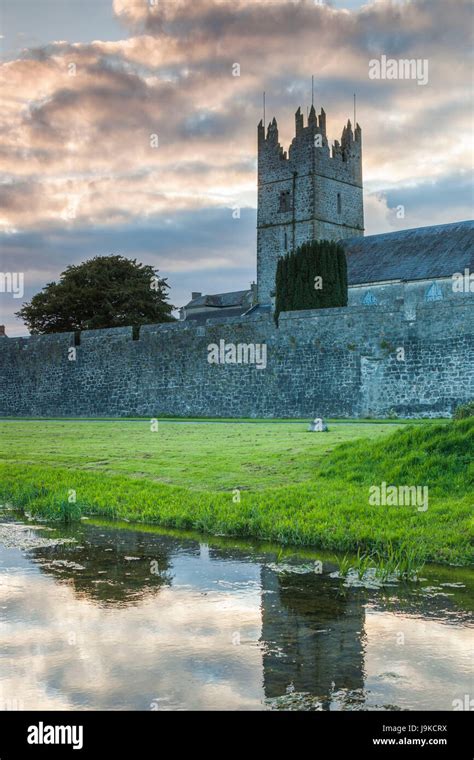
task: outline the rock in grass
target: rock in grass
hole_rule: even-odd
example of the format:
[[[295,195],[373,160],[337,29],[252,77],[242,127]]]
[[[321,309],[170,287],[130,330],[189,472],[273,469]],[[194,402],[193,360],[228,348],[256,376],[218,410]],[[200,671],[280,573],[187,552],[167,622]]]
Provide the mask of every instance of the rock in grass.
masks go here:
[[[308,430],[310,432],[328,432],[328,427],[322,418],[315,418],[310,424]]]

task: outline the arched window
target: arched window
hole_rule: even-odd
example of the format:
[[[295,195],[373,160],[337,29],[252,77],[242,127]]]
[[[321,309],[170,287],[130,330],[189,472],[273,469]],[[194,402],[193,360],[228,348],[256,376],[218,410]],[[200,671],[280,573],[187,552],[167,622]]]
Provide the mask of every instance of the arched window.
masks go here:
[[[341,197],[341,193],[338,192],[337,195],[337,213],[340,214],[341,214],[342,210],[342,204]]]
[[[442,291],[440,287],[437,283],[432,283],[426,292],[425,296],[425,300],[428,302],[438,301],[443,300],[443,295]]]
[[[368,290],[365,294],[362,301],[362,304],[368,306],[373,306],[378,304],[378,301],[376,297],[371,290]]]

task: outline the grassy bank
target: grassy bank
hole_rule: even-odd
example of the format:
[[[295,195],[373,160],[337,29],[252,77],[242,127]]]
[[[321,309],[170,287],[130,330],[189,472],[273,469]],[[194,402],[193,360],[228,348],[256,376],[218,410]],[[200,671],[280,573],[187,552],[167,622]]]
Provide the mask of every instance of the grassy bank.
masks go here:
[[[428,561],[467,563],[470,558],[474,421],[469,419],[460,422],[420,425],[346,424],[334,427],[329,434],[307,434],[305,424],[217,425],[160,425],[157,433],[150,432],[149,422],[122,422],[26,421],[1,423],[0,498],[43,517],[78,517],[80,513],[103,515],[213,533],[246,536],[298,545],[312,545],[339,551],[371,550],[383,554],[388,546],[414,549]],[[429,508],[424,512],[409,506],[370,506],[368,489],[383,482],[387,484],[429,486]]]

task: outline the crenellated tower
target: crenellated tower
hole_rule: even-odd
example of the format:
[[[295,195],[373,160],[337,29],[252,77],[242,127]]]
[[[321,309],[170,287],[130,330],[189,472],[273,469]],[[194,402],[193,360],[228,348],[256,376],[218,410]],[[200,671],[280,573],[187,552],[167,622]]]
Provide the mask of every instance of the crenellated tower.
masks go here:
[[[273,119],[266,132],[262,120],[258,126],[258,203],[257,226],[257,273],[258,299],[261,304],[269,303],[275,286],[277,258],[306,242],[315,239],[337,240],[363,234],[364,224],[363,215],[361,129],[357,123],[354,131],[349,120],[344,128],[340,141],[336,141],[330,150],[326,132],[326,114],[322,108],[318,118],[312,105],[305,125],[300,107],[295,114],[295,134],[287,154],[279,143],[277,121]]]

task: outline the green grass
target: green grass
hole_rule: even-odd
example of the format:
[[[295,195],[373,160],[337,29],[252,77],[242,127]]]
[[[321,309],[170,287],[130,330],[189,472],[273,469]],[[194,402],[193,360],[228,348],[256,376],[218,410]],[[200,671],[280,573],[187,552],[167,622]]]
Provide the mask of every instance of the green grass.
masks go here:
[[[457,422],[418,424],[351,423],[333,427],[328,434],[307,434],[305,424],[280,423],[199,425],[188,422],[180,424],[160,424],[158,432],[152,434],[148,421],[12,421],[0,423],[0,499],[42,517],[78,518],[79,514],[102,515],[210,533],[252,537],[294,545],[318,546],[328,550],[366,553],[402,563],[404,555],[412,565],[424,560],[465,564],[470,560],[474,426],[472,418]],[[382,483],[429,486],[429,508],[425,513],[411,507],[368,505],[369,486]],[[76,503],[67,502],[70,489],[76,491]],[[240,502],[235,500],[233,489],[240,489]]]
[[[305,481],[313,477],[318,462],[332,452],[336,445],[356,438],[375,439],[397,429],[397,425],[386,423],[348,423],[332,426],[328,433],[318,435],[307,433],[308,423],[273,422],[247,423],[232,422],[211,424],[185,422],[173,423],[167,421],[159,422],[157,432],[150,432],[150,420],[125,421],[116,419],[108,421],[57,420],[0,422],[0,454],[3,461],[45,467],[60,467],[145,478],[164,483],[178,485],[200,490],[260,489]]]
[[[352,572],[361,581],[373,574],[374,579],[383,582],[391,580],[416,580],[424,565],[424,555],[413,542],[402,544],[395,548],[389,540],[382,548],[372,552],[361,552],[359,547],[356,557],[352,558],[346,554],[335,558],[337,563],[340,577],[345,578]]]

